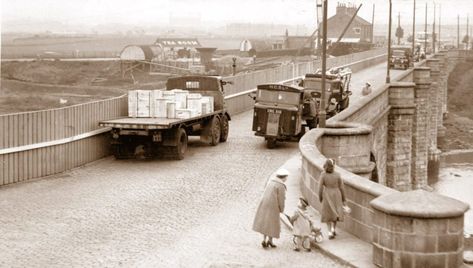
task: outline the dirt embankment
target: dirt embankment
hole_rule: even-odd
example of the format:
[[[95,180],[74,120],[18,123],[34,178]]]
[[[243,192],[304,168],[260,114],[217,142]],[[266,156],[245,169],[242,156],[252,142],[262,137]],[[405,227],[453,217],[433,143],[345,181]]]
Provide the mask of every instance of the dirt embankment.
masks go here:
[[[461,149],[473,149],[473,62],[465,62],[457,65],[448,78],[448,115],[443,125],[447,128],[445,142],[440,149],[443,151],[447,151]]]
[[[120,63],[115,61],[87,62],[43,61],[34,61],[32,62],[2,62],[1,69],[0,110],[0,114],[12,113],[56,108],[119,96],[131,89],[155,89],[164,87],[167,76],[159,75],[149,75],[145,73],[136,73],[133,80],[129,77],[121,77]]]

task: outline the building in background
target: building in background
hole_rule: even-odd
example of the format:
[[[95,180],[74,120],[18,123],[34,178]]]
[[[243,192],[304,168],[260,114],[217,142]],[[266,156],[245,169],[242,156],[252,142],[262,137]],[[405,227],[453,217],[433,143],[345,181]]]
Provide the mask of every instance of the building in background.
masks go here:
[[[334,51],[330,51],[332,55],[342,55],[367,50],[371,48],[373,43],[373,26],[371,23],[357,15],[356,15]],[[336,14],[328,19],[327,24],[327,34],[329,43],[335,43],[340,37],[343,31],[357,11],[357,7],[354,5],[338,3],[336,10]]]

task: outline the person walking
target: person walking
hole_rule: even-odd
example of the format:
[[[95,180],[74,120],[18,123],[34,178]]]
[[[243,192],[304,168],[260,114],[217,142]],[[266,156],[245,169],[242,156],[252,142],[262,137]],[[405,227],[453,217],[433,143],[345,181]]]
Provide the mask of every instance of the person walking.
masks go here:
[[[321,222],[326,223],[329,231],[329,239],[335,238],[336,232],[335,228],[338,221],[344,221],[344,212],[343,207],[346,201],[345,198],[344,184],[339,173],[334,171],[335,164],[333,159],[327,159],[324,165],[324,169],[319,178],[319,199],[322,205],[321,214]]]
[[[283,213],[285,205],[286,187],[285,182],[289,173],[286,169],[281,168],[276,173],[276,177],[269,180],[264,191],[262,198],[257,209],[253,224],[253,230],[262,234],[263,236],[263,240],[261,244],[263,248],[271,247],[274,248],[277,246],[273,243],[273,238],[279,238],[281,228],[279,214]]]

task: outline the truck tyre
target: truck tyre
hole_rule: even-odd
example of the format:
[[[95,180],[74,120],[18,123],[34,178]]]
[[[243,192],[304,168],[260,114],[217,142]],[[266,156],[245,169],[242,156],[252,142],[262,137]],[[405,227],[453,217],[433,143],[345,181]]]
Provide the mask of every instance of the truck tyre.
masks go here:
[[[176,159],[180,160],[184,159],[184,156],[187,150],[187,146],[188,138],[186,133],[184,129],[183,128],[179,128],[176,134],[177,136],[177,145],[172,147],[171,148],[172,154]]]
[[[210,140],[211,142],[209,143],[213,146],[215,146],[220,142],[221,134],[221,124],[220,120],[218,116],[214,116],[212,119],[211,123]]]
[[[274,149],[276,146],[277,140],[274,138],[268,138],[267,141],[267,148],[270,149]]]
[[[220,142],[226,142],[228,137],[229,131],[229,124],[228,117],[225,115],[223,115],[221,119],[221,127]]]

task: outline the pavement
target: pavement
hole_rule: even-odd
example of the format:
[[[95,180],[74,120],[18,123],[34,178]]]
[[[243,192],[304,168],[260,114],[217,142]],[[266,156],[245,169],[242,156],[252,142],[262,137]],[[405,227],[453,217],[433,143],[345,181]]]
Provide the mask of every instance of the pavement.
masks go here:
[[[310,207],[309,211],[309,215],[315,224],[315,226],[322,228],[324,239],[321,243],[317,243],[316,247],[319,251],[344,265],[351,267],[376,267],[372,262],[372,248],[371,244],[365,242],[346,232],[339,228],[337,230],[337,235],[335,239],[329,240],[328,237],[328,230],[326,224],[320,222],[320,214],[314,208]],[[290,158],[282,167],[287,169],[291,175],[286,182],[287,189],[286,198],[285,214],[291,215],[297,208],[298,200],[302,195],[300,190],[301,172],[301,158],[300,154],[297,154]],[[289,231],[293,230],[291,224],[288,222],[286,217],[281,216],[281,220]]]

